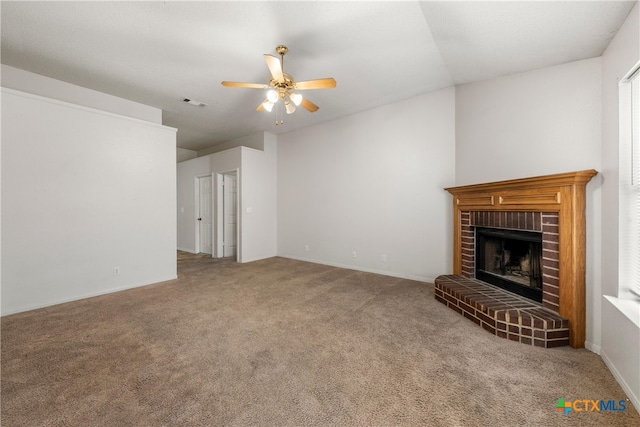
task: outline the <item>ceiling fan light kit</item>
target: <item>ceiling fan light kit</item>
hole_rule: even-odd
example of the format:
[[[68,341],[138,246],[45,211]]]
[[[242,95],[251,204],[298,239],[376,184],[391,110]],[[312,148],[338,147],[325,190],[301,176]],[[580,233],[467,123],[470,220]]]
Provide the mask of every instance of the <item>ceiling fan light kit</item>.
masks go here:
[[[275,104],[267,100],[266,100],[257,108],[260,109],[260,107],[265,110],[269,112],[271,112],[273,108],[274,105]]]
[[[337,82],[332,78],[326,78],[296,82],[291,75],[284,73],[284,56],[288,52],[288,48],[283,45],[276,46],[276,52],[280,55],[280,59],[270,54],[264,54],[265,61],[270,71],[271,76],[268,84],[247,83],[241,82],[225,81],[221,82],[222,86],[267,89],[266,99],[259,104],[256,110],[271,112],[274,106],[278,105],[281,99],[288,114],[292,114],[296,110],[296,106],[301,106],[310,112],[314,112],[318,110],[318,106],[293,90],[304,90],[334,88]],[[283,124],[284,120],[276,118],[275,124]],[[276,116],[278,116],[278,109],[276,106]]]

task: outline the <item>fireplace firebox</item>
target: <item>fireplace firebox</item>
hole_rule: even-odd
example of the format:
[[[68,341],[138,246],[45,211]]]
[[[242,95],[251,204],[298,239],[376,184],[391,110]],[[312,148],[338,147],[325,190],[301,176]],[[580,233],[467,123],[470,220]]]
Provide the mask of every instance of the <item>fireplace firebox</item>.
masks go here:
[[[537,302],[542,302],[542,233],[516,230],[476,227],[476,243],[475,278],[481,280]]]

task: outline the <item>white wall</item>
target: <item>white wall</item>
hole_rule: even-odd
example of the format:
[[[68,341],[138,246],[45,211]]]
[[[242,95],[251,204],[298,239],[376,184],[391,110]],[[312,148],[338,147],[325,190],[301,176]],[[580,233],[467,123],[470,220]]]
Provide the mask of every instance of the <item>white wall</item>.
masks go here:
[[[1,83],[3,87],[17,90],[67,102],[78,105],[98,109],[102,111],[114,113],[158,124],[162,124],[162,110],[157,108],[82,87],[1,64]]]
[[[602,141],[601,153],[602,159],[602,246],[608,249],[602,252],[602,293],[613,297],[602,297],[602,346],[601,355],[624,389],[633,401],[636,408],[640,411],[640,321],[634,323],[630,317],[623,315],[618,306],[625,301],[617,301],[618,289],[618,220],[619,140],[618,129],[619,123],[618,82],[640,59],[640,7],[637,3],[626,21],[607,48],[602,57],[603,73],[602,84],[603,102],[602,106],[603,116]],[[636,317],[640,315],[636,307]]]
[[[277,144],[275,135],[265,133],[264,144],[264,151],[247,148],[242,149],[241,185],[242,245],[242,263],[275,256],[277,251]]]
[[[264,151],[245,147],[238,147],[178,163],[177,168],[178,225],[177,230],[177,245],[180,250],[197,253],[199,249],[196,244],[197,216],[195,209],[195,177],[221,172],[227,172],[239,169],[240,173],[238,182],[239,186],[240,209],[239,216],[241,222],[239,240],[241,241],[239,259],[241,263],[276,256],[276,140],[275,135],[262,133]]]
[[[2,315],[123,289],[176,278],[175,157],[176,131],[161,125],[3,88],[2,97]],[[114,267],[119,267],[120,275],[114,276]]]
[[[485,81],[461,85],[456,89],[456,185],[463,185],[590,169],[599,170],[601,165],[601,58],[596,58]],[[600,210],[602,177],[598,175],[587,185],[586,321],[587,347],[599,352],[601,337],[600,280],[601,232]]]
[[[447,88],[325,123],[278,136],[278,254],[287,257],[422,280],[430,280],[452,270],[452,217],[450,196],[443,188],[454,184],[455,135],[454,130],[454,88]],[[381,255],[387,255],[387,262],[381,261]]]
[[[485,81],[456,86],[456,185],[463,185],[558,173],[600,167],[601,111],[601,58],[586,60]]]

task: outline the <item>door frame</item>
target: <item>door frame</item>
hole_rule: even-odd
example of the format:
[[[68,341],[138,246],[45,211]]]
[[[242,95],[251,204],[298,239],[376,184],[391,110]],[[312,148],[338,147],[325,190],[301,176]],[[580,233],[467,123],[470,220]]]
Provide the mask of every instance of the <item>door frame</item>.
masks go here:
[[[211,177],[212,181],[211,191],[212,195],[211,200],[212,204],[211,209],[213,220],[215,220],[215,206],[214,179],[215,181],[214,172],[209,174],[203,174],[194,176],[194,191],[195,197],[194,210],[195,236],[195,252],[196,254],[200,253],[200,225],[198,219],[200,211],[200,190],[199,179],[202,178]],[[213,245],[215,232],[214,233],[215,225],[212,225],[212,247]],[[215,249],[213,246],[212,250],[212,258]]]
[[[223,185],[224,175],[235,173],[237,186],[236,189],[237,194],[236,201],[237,222],[236,223],[236,262],[242,262],[242,240],[241,236],[242,224],[242,217],[241,203],[242,199],[241,194],[241,179],[240,168],[228,170],[214,173],[214,186],[215,190],[214,201],[214,235],[213,256],[221,259],[224,255],[223,241],[224,235],[224,213],[223,209],[224,203],[224,196]]]

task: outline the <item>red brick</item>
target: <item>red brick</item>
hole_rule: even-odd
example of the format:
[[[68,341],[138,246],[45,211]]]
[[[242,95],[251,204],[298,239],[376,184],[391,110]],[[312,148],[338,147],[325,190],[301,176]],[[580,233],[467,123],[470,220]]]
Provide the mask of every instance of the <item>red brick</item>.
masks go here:
[[[482,327],[486,330],[492,334],[495,334],[496,330],[495,328],[491,326],[484,322],[482,322]]]
[[[491,327],[495,327],[496,325],[496,323],[494,319],[493,319],[481,312],[476,312],[476,316],[479,318],[485,323],[491,326]]]
[[[569,340],[567,339],[563,340],[555,340],[547,341],[546,344],[547,344],[546,347],[549,348],[554,348],[556,347],[569,345]]]
[[[461,315],[463,315],[463,311],[458,306],[451,304],[447,304],[449,308],[450,308],[455,311]]]
[[[465,311],[463,314],[464,316],[465,317],[471,320],[475,323],[479,325],[481,324],[481,321],[476,317],[472,315]]]
[[[545,340],[535,339],[534,341],[534,345],[540,347],[546,347],[546,342]]]
[[[547,331],[546,335],[546,339],[548,340],[557,339],[564,339],[564,338],[568,339],[569,334],[569,330],[555,330],[553,331]]]

